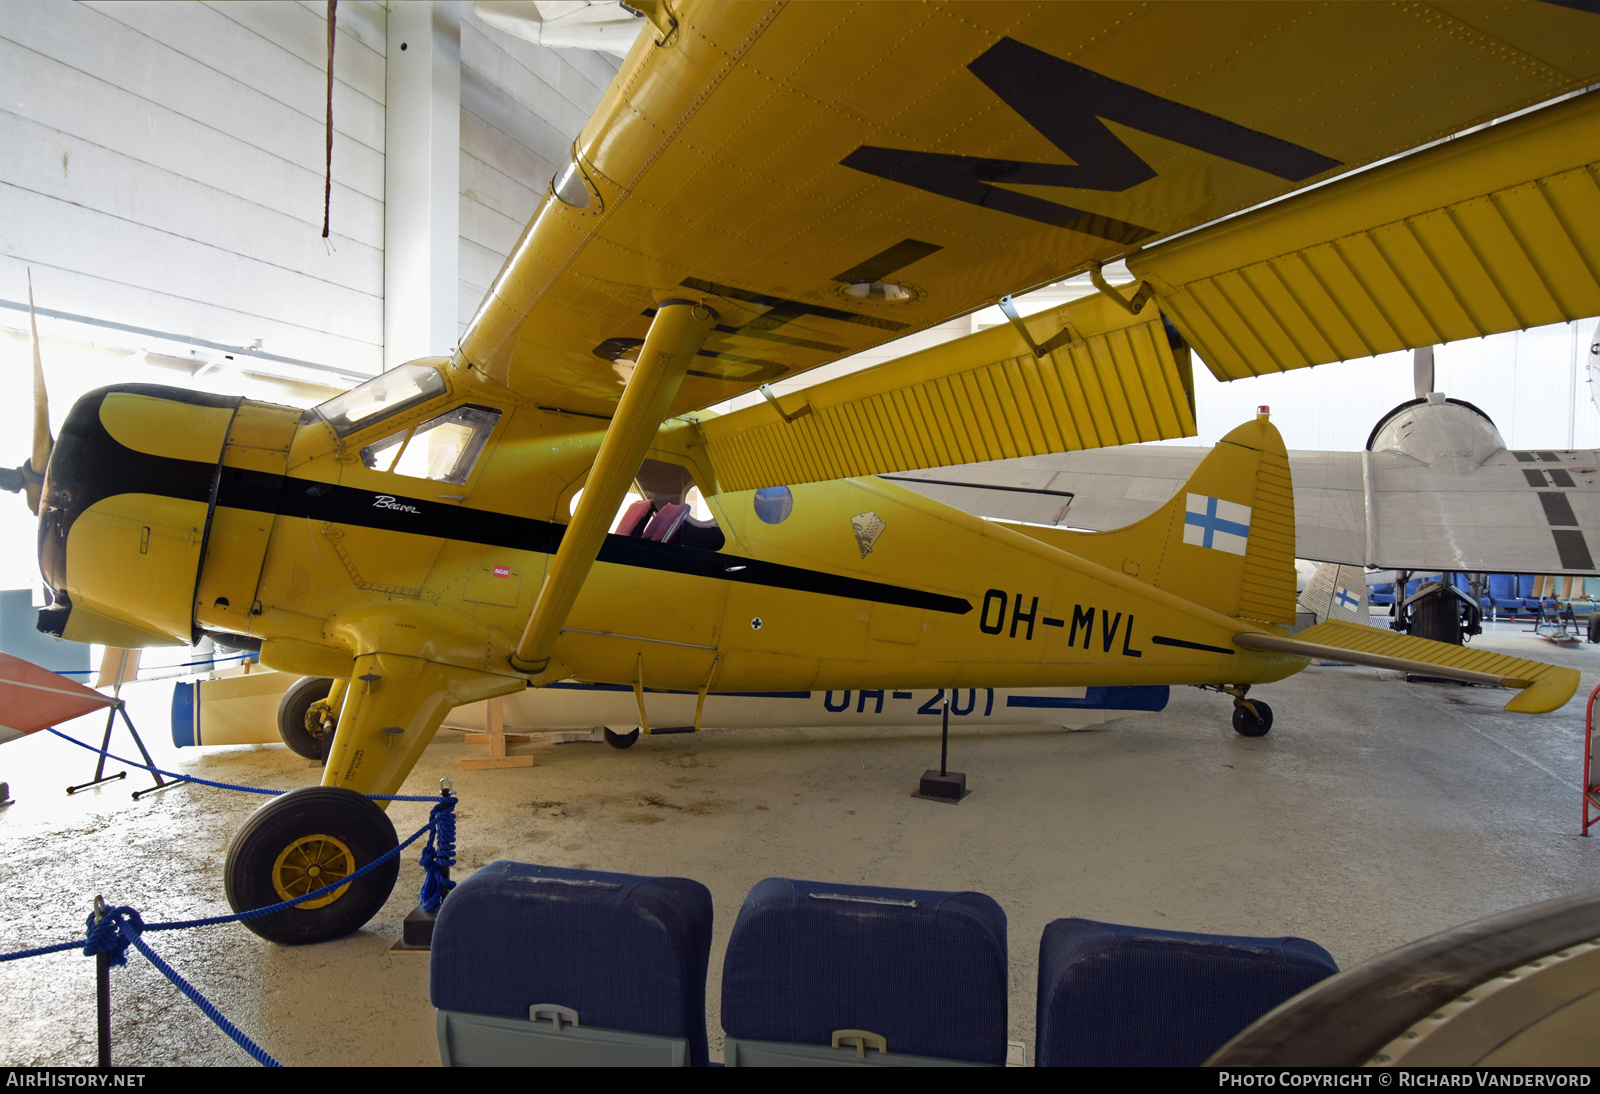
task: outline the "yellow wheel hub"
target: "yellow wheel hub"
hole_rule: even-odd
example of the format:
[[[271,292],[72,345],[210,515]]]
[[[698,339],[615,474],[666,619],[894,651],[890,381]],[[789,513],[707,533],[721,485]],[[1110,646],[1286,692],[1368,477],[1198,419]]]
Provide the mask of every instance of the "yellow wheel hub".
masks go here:
[[[290,900],[322,888],[350,875],[356,868],[352,853],[342,841],[330,835],[316,834],[302,837],[289,844],[278,856],[273,866],[272,879],[274,888],[281,899]],[[342,897],[350,886],[345,885],[324,896],[297,905],[296,909],[311,910],[327,906]]]

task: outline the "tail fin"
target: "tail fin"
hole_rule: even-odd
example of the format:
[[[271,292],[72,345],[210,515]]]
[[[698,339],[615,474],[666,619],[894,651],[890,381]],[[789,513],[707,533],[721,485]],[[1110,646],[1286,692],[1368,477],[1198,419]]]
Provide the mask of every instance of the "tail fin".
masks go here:
[[[1199,465],[1183,488],[1166,505],[1137,523],[1109,532],[1078,532],[1021,525],[1016,530],[1227,615],[1264,623],[1288,625],[1295,621],[1296,582],[1294,498],[1286,450],[1279,433],[1264,413],[1226,435]]]

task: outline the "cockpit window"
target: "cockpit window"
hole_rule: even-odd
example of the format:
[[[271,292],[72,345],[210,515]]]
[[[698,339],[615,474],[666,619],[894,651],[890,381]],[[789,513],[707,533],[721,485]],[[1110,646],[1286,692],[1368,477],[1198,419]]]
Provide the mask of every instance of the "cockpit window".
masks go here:
[[[360,455],[364,465],[370,469],[454,484],[465,482],[500,417],[500,411],[468,404],[422,423],[413,430],[402,430],[363,448]]]
[[[625,495],[609,529],[612,534],[662,543],[673,543],[713,551],[721,550],[727,541],[688,468],[646,457],[630,492]],[[576,512],[582,493],[582,488],[570,498],[570,512]]]
[[[342,437],[400,411],[444,393],[446,387],[438,369],[426,365],[406,364],[387,371],[320,405],[316,409]]]

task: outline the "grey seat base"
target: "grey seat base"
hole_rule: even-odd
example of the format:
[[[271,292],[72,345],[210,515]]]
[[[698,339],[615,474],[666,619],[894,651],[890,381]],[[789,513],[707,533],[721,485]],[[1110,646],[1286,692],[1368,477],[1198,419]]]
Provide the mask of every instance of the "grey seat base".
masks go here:
[[[868,1048],[865,1058],[860,1057],[856,1048],[806,1044],[745,1040],[725,1037],[724,1063],[729,1067],[784,1067],[807,1066],[832,1067],[977,1067],[998,1066],[967,1061],[879,1052]]]
[[[442,1066],[522,1066],[687,1067],[689,1059],[688,1045],[685,1039],[571,1025],[556,1029],[554,1024],[507,1017],[441,1010],[437,1011],[437,1028]]]

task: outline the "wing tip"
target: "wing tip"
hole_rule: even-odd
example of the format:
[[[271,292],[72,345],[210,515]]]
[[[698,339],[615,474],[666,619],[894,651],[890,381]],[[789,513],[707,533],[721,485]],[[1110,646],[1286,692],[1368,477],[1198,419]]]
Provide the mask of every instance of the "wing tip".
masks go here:
[[[1549,666],[1547,671],[1538,674],[1530,683],[1515,694],[1504,708],[1507,712],[1541,714],[1556,711],[1565,705],[1575,694],[1581,679],[1579,671],[1571,668]]]

